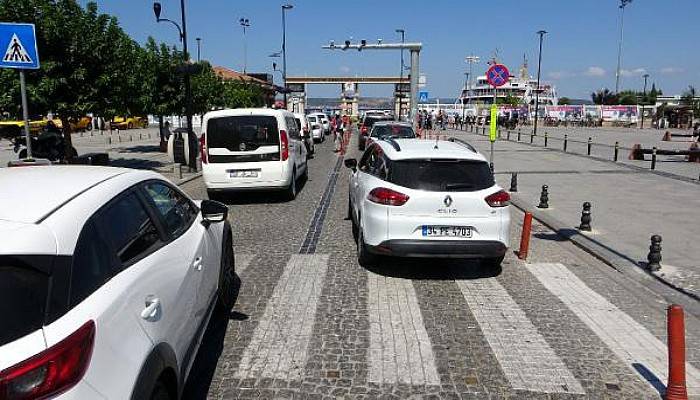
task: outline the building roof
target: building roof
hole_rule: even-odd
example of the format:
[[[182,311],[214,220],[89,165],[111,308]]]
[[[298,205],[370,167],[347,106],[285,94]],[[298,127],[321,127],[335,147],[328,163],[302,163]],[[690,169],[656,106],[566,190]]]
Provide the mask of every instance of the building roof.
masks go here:
[[[239,72],[220,66],[212,66],[214,72],[222,78],[225,79],[234,79],[250,83],[255,83],[265,87],[271,87],[271,85],[267,82]]]

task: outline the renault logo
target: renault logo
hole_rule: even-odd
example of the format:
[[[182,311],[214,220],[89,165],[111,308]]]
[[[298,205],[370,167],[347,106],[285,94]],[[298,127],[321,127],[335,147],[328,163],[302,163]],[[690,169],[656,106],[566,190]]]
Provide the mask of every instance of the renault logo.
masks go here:
[[[241,151],[245,151],[246,149],[246,144],[244,143],[240,143],[239,148]]]
[[[444,199],[444,204],[446,207],[450,207],[453,202],[451,196],[447,195]]]

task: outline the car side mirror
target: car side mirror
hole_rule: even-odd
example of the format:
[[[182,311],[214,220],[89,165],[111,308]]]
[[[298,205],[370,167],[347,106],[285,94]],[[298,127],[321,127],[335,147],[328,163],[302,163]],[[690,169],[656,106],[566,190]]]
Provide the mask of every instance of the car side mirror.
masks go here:
[[[357,169],[357,160],[353,158],[350,159],[346,159],[345,158],[344,163],[346,167],[352,169],[354,173]]]
[[[216,201],[210,200],[202,200],[200,208],[202,214],[203,220],[209,223],[216,223],[226,221],[228,213],[228,208],[226,205]]]

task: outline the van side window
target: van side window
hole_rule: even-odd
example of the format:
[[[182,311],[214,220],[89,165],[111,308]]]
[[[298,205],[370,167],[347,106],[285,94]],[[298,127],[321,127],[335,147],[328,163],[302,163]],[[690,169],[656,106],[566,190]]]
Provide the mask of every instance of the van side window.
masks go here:
[[[286,123],[288,130],[289,137],[293,139],[300,139],[300,131],[297,126],[297,123],[295,119],[291,117],[285,117]]]

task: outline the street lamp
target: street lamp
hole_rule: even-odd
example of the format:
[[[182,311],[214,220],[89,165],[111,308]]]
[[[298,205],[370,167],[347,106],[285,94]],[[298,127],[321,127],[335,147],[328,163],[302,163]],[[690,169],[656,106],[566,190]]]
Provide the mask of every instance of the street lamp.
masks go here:
[[[535,93],[535,114],[533,135],[537,134],[538,119],[539,103],[540,81],[541,69],[542,51],[543,39],[544,35],[548,33],[542,29],[536,33],[539,35],[539,52],[538,59],[537,82],[537,87]]]
[[[469,74],[468,72],[469,80],[469,87],[468,92],[469,96],[469,100],[471,103],[472,91],[472,85],[471,80],[473,76],[472,71],[472,64],[479,63],[480,61],[480,56],[470,55],[465,58],[465,63],[466,61],[469,65]]]
[[[199,37],[196,38],[197,46],[197,62],[200,62],[201,60],[201,38]]]
[[[185,95],[185,108],[189,146],[189,172],[197,172],[196,159],[196,146],[197,142],[192,129],[192,102],[190,78],[190,73],[187,65],[189,62],[189,57],[187,43],[186,18],[185,9],[185,0],[180,0],[181,14],[181,26],[169,19],[160,18],[162,7],[160,2],[154,2],[153,7],[157,22],[170,22],[177,27],[180,34],[180,39],[183,44],[183,55],[185,64],[184,73]]]
[[[246,32],[246,28],[251,26],[250,25],[249,19],[245,18],[239,18],[239,23],[242,27],[243,31],[244,51],[244,60],[243,73],[246,74],[247,66],[247,47]]]
[[[644,125],[645,109],[646,99],[646,95],[647,81],[650,75],[646,73],[642,75],[642,76],[644,80],[643,92],[642,103],[642,113],[641,124],[640,129],[643,129]]]
[[[287,95],[286,90],[287,86],[286,61],[286,11],[292,9],[294,5],[288,4],[282,5],[282,18],[283,38],[282,45],[283,67],[283,77],[285,92],[283,93],[284,99],[284,104],[285,110],[287,107]]]
[[[404,50],[405,49],[401,48],[401,59],[400,78],[399,89],[400,87],[399,94],[399,105],[398,110],[397,121],[401,119],[402,110],[403,86],[402,87],[403,82],[404,62]],[[401,40],[402,46],[405,42],[405,29],[396,29],[395,31],[401,35]]]
[[[618,51],[617,67],[616,72],[615,94],[619,94],[619,86],[621,66],[621,55],[623,43],[624,23],[624,12],[625,8],[628,4],[632,2],[632,0],[620,0],[619,10],[621,10],[620,21],[620,35]]]

